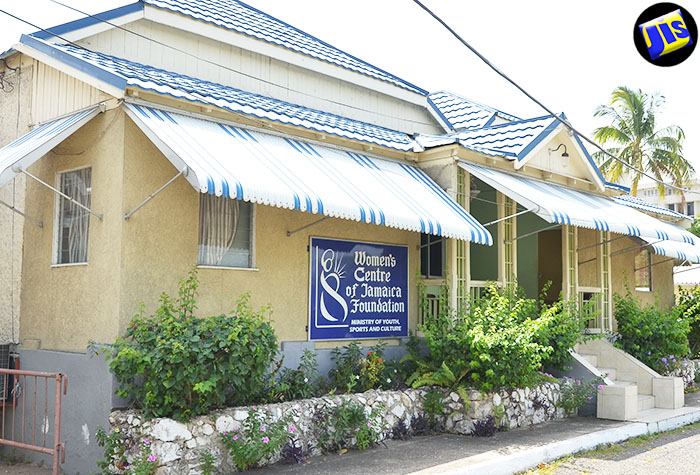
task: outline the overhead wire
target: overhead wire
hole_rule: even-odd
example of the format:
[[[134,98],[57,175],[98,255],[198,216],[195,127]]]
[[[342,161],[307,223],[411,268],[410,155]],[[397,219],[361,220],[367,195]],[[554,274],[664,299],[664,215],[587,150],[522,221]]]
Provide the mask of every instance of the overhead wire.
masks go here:
[[[559,116],[494,65],[484,56],[463,38],[442,19],[419,0],[412,0],[423,9],[490,68],[519,90],[527,97],[543,109],[552,117],[561,123],[569,130],[582,138],[605,155],[620,163],[624,166],[666,187],[685,193],[693,193],[700,194],[699,192],[663,182],[652,175],[628,163],[605,149],[577,129],[568,121]],[[303,91],[292,89],[262,78],[247,74],[216,62],[203,58],[186,51],[108,21],[56,0],[49,0],[52,2],[139,37],[181,53],[240,75],[271,85],[284,88],[290,91],[339,105],[374,114],[396,119],[395,116],[384,114],[310,94]],[[0,12],[60,39],[73,46],[110,59],[110,57],[99,52],[91,50],[47,29],[42,28],[0,8]],[[426,124],[423,122],[401,118],[415,123]],[[135,70],[127,64],[122,65],[128,69]]]
[[[657,183],[684,193],[691,193],[700,194],[700,191],[696,191],[665,183],[665,182],[621,159],[607,150],[572,126],[570,122],[564,119],[555,113],[516,82],[494,65],[484,56],[470,44],[465,40],[441,18],[419,0],[412,0],[431,16],[490,68],[520,91],[527,97],[547,112],[552,117],[561,123],[569,130],[582,138],[605,155],[611,158],[632,170],[648,178]]]
[[[422,125],[430,125],[425,122],[404,117],[400,117],[371,110],[327,98],[322,97],[300,90],[296,89],[240,71],[220,63],[202,57],[195,54],[163,42],[109,21],[101,18],[99,16],[90,14],[70,5],[64,3],[57,0],[49,0],[51,2],[109,25],[125,32],[167,48],[182,54],[189,56],[198,60],[226,70],[247,78],[254,80],[289,91],[336,105],[393,119],[398,119]]]

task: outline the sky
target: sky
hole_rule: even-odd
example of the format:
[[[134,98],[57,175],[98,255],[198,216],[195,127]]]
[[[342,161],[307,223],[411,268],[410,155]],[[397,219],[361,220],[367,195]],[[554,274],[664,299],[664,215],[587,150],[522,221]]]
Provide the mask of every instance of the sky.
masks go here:
[[[609,102],[612,90],[621,85],[665,96],[666,104],[657,117],[658,126],[678,125],[686,132],[684,153],[700,174],[700,87],[700,47],[683,64],[666,68],[655,66],[642,59],[635,48],[632,35],[638,15],[653,3],[627,0],[591,0],[583,2],[500,0],[482,2],[451,0],[422,0],[428,6],[497,67],[555,112],[564,111],[574,126],[591,137],[594,129],[605,123],[592,116],[596,106]],[[484,64],[411,0],[358,0],[339,2],[324,0],[247,0],[249,4],[372,64],[430,91],[446,90],[494,107],[523,118],[545,115],[544,111]],[[47,0],[5,0],[0,8],[45,28],[76,19],[82,15]],[[18,42],[20,34],[35,31],[31,27],[0,13],[0,52]],[[93,14],[133,2],[109,0],[60,0],[74,7]],[[699,4],[683,4],[700,21]]]

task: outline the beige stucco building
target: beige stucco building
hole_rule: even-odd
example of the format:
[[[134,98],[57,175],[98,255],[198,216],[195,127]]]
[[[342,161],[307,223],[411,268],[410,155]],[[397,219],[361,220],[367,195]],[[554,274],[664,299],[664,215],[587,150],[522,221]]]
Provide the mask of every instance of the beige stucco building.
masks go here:
[[[466,303],[490,282],[522,286],[532,298],[551,280],[548,299],[599,299],[593,331],[614,332],[612,295],[629,287],[635,296],[648,303],[673,304],[672,264],[692,239],[660,210],[619,198],[626,191],[605,181],[576,135],[551,116],[525,120],[449,93],[426,91],[282,24],[250,34],[240,22],[276,22],[233,1],[223,23],[172,2],[144,2],[103,14],[112,25],[89,18],[56,28],[56,38],[44,32],[22,38],[0,68],[15,89],[0,96],[0,146],[11,145],[0,152],[0,239],[0,343],[13,344],[29,369],[73,372],[72,391],[87,392],[105,408],[115,404],[109,382],[95,392],[90,373],[108,370],[86,351],[90,342],[110,343],[123,332],[143,301],[147,312],[155,310],[161,291],[176,295],[178,280],[197,266],[200,280],[199,315],[229,313],[240,295],[249,291],[254,305],[271,305],[275,328],[291,365],[303,347],[316,349],[327,364],[328,349],[348,343],[348,337],[312,339],[314,287],[313,237],[406,249],[404,276],[399,281],[401,328],[388,343],[398,352],[398,340],[430,315],[419,312],[418,279],[424,281],[431,296],[448,283],[455,307]],[[236,224],[224,247],[205,231],[218,228],[207,216],[206,205],[229,207],[234,200]],[[89,435],[108,414],[97,411],[89,417]],[[80,432],[71,447],[94,451]],[[77,398],[75,420],[88,421]],[[21,140],[24,150],[14,141],[33,129],[35,135]],[[332,178],[333,190],[313,173]],[[56,193],[68,193],[81,207]],[[312,171],[302,175],[292,164]]]

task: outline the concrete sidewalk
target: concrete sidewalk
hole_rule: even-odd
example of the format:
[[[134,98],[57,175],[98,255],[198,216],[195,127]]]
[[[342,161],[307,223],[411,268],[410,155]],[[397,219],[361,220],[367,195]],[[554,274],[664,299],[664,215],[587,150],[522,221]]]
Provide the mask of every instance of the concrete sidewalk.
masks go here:
[[[570,454],[594,448],[599,445],[618,442],[644,434],[666,431],[695,422],[700,421],[700,394],[686,395],[686,407],[676,410],[657,409],[646,411],[640,419],[628,422],[609,421],[588,417],[577,417],[499,433],[491,438],[481,438],[450,435],[415,437],[406,441],[387,441],[385,446],[362,452],[350,451],[342,455],[331,455],[312,458],[308,465],[275,465],[255,472],[264,473],[309,475],[398,474],[486,474],[491,475],[519,473],[544,462],[548,462]]]

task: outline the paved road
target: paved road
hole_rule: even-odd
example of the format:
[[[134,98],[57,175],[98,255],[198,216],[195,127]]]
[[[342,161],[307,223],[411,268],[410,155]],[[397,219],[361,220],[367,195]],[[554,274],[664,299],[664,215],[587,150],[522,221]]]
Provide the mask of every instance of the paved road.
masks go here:
[[[541,472],[559,475],[597,474],[616,475],[644,475],[651,474],[696,475],[700,473],[700,427],[694,425],[692,429],[688,429],[683,432],[674,431],[668,434],[663,434],[652,440],[636,439],[618,444],[584,455],[568,459],[551,472]]]

